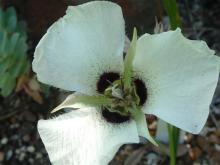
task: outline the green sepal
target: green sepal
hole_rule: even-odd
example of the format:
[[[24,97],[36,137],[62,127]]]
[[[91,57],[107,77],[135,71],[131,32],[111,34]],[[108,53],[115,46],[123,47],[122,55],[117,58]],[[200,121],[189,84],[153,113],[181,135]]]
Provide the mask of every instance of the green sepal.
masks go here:
[[[130,89],[131,89],[131,84],[133,68],[133,61],[136,51],[137,36],[137,32],[136,28],[134,28],[132,40],[129,48],[127,53],[125,57],[124,64],[124,68],[123,79],[122,79],[124,87],[125,90]]]
[[[137,126],[137,130],[140,137],[141,136],[145,138],[151,142],[153,144],[157,146],[158,146],[157,142],[154,139],[150,134],[148,128],[144,112],[138,107],[137,106],[133,106],[133,108],[129,108],[129,112],[130,112],[132,117],[135,121]]]
[[[56,112],[63,108],[80,108],[76,106],[78,105],[77,104],[84,107],[96,107],[111,106],[113,104],[113,100],[103,95],[92,96],[80,94],[72,94],[67,97],[66,100],[53,110],[50,112],[52,113]]]

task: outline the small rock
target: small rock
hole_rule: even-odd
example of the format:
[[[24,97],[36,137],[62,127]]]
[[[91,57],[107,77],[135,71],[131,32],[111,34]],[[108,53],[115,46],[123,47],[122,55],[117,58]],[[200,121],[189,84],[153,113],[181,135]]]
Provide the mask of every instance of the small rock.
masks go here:
[[[13,152],[14,151],[10,150],[6,153],[6,160],[12,159],[10,158],[13,156]]]
[[[202,165],[200,163],[196,162],[194,163],[192,164],[194,165]]]
[[[0,161],[1,163],[4,159],[4,155],[5,156],[4,152],[0,152]]]
[[[192,142],[193,138],[193,135],[191,134],[187,134],[184,136],[184,140],[187,144],[188,143]]]
[[[7,144],[8,140],[6,137],[5,137],[1,139],[1,144],[3,145]]]
[[[154,153],[149,153],[147,156],[147,164],[152,165],[157,165],[158,161],[158,156]]]
[[[33,164],[34,160],[35,159],[30,158],[28,159],[29,163]]]
[[[18,156],[19,155],[21,151],[19,150],[21,149],[16,149],[15,152]]]
[[[24,135],[22,139],[23,139],[24,142],[26,142],[30,141],[30,135],[26,134],[27,135]]]
[[[36,155],[36,159],[40,159],[44,156],[39,152],[37,152]]]
[[[21,100],[17,99],[14,104],[15,107],[19,107],[20,103],[20,101]]]
[[[220,151],[220,145],[219,144],[215,144],[215,149],[218,151]]]
[[[33,146],[28,146],[27,149],[28,152],[33,153],[35,151],[35,147]]]
[[[189,155],[192,160],[195,160],[199,158],[202,152],[201,151],[198,147],[193,147],[195,148],[190,148],[189,151]]]
[[[26,155],[23,151],[19,156],[18,160],[19,159],[21,161],[23,161],[26,156]]]

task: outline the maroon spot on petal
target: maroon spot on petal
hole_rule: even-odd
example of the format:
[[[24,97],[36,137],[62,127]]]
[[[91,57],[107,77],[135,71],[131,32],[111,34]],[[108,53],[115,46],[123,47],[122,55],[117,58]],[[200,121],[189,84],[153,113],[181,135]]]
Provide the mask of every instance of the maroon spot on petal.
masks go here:
[[[134,82],[136,90],[136,92],[139,97],[140,101],[139,105],[141,106],[144,105],[145,101],[146,103],[147,97],[147,89],[144,82],[143,81],[139,79],[135,79]]]
[[[100,93],[104,93],[105,89],[109,87],[111,84],[112,83],[116,80],[119,80],[120,76],[118,73],[112,72],[106,72],[102,74],[99,79],[96,86],[97,86],[97,91]]]
[[[130,120],[130,116],[123,116],[118,113],[114,112],[111,112],[109,111],[105,108],[103,108],[102,111],[102,115],[107,122],[118,124],[125,122]]]

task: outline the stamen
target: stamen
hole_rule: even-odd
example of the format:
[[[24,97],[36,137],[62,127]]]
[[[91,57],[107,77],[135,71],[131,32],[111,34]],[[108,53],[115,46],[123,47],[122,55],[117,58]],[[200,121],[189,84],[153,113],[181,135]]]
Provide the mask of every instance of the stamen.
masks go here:
[[[105,72],[107,73],[103,73],[100,77],[97,83],[97,90],[98,92],[103,94],[106,88],[108,88],[111,84],[112,83],[116,80],[119,80],[120,76],[118,73],[112,72]]]

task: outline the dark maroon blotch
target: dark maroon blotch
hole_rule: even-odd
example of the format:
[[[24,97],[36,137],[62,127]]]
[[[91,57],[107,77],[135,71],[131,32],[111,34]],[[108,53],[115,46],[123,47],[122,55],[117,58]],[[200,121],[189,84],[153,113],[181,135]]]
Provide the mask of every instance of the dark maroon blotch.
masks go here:
[[[130,120],[130,116],[123,116],[115,112],[111,112],[109,111],[105,108],[103,108],[102,111],[102,115],[105,119],[107,122],[119,124],[120,123],[122,123]]]
[[[109,87],[111,84],[112,83],[116,80],[119,80],[120,79],[120,75],[118,73],[112,72],[106,72],[102,74],[99,79],[97,83],[97,91],[100,93],[104,93],[105,89]]]
[[[135,79],[134,82],[136,90],[136,92],[139,97],[140,101],[139,105],[141,106],[144,105],[145,101],[146,103],[147,97],[147,89],[144,82],[143,81],[139,79]]]

